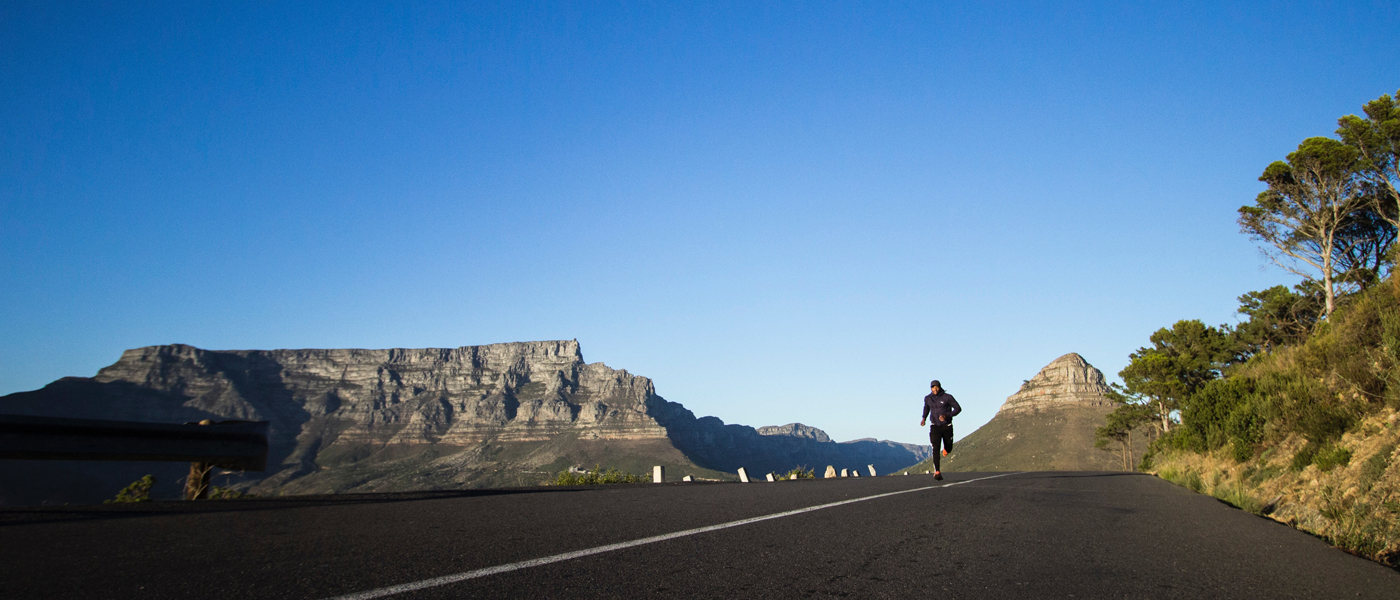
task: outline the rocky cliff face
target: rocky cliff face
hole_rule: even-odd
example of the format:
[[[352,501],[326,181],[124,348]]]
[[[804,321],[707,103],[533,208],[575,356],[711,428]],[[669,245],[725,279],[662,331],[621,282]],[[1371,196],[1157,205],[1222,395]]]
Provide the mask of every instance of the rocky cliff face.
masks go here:
[[[788,436],[798,438],[810,439],[820,442],[832,442],[831,438],[822,430],[817,428],[804,425],[800,423],[790,423],[790,424],[779,426],[765,426],[757,428],[757,432],[762,435],[769,436]]]
[[[1029,413],[1049,408],[1060,408],[1069,406],[1106,407],[1110,405],[1105,395],[1109,390],[1101,371],[1091,365],[1076,353],[1069,353],[1056,359],[1042,369],[1033,377],[1025,382],[1018,391],[1006,400],[999,412],[1008,414]]]
[[[348,349],[209,351],[184,345],[153,346],[126,351],[120,359],[91,378],[64,378],[39,390],[0,397],[0,413],[174,423],[211,419],[270,420],[269,472],[235,476],[230,481],[259,493],[370,491],[532,484],[568,466],[600,463],[646,472],[652,464],[665,464],[669,471],[713,476],[745,466],[754,473],[825,461],[875,463],[888,471],[923,459],[904,444],[868,441],[835,445],[821,430],[798,424],[769,428],[769,435],[712,417],[696,418],[692,412],[657,395],[651,380],[597,363],[585,364],[577,341],[548,341],[437,349]],[[41,473],[53,463],[16,464],[0,465],[0,483],[18,470]],[[176,473],[169,464],[140,467]],[[0,493],[0,502],[16,503],[14,494]],[[87,464],[86,472],[114,472]]]

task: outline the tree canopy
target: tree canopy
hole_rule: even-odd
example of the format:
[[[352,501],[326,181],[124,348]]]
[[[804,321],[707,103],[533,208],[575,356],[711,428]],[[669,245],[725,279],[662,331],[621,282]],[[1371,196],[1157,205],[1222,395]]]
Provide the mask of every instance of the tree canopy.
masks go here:
[[[1357,246],[1370,236],[1359,223],[1367,220],[1360,215],[1373,205],[1356,173],[1362,162],[1362,153],[1354,147],[1330,138],[1315,137],[1304,140],[1285,160],[1271,163],[1259,178],[1269,186],[1257,196],[1254,205],[1240,207],[1238,221],[1242,231],[1266,245],[1262,248],[1280,267],[1309,279],[1315,273],[1321,276],[1326,300],[1324,313],[1329,316],[1334,310],[1338,286],[1346,280],[1341,276],[1354,267],[1346,258],[1359,255]]]

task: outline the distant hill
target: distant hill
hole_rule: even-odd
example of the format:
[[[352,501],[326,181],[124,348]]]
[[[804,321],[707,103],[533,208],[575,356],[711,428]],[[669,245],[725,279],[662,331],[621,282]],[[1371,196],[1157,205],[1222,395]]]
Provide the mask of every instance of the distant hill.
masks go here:
[[[1113,409],[1105,394],[1108,390],[1102,373],[1076,353],[1070,353],[1056,359],[1023,384],[1016,394],[1009,397],[994,418],[973,432],[956,440],[953,454],[943,459],[943,471],[1122,470],[1122,464],[1119,455],[1094,448],[1095,429],[1104,424],[1104,416]],[[908,472],[919,473],[933,469],[932,461],[928,460],[908,468]],[[1145,441],[1138,450],[1139,455],[1147,450]]]
[[[0,413],[170,423],[230,419],[270,421],[271,440],[268,472],[223,474],[213,482],[261,495],[450,489],[535,485],[570,467],[610,467],[647,474],[653,465],[664,465],[671,477],[731,478],[741,465],[755,475],[794,468],[862,468],[870,464],[887,473],[927,458],[928,447],[872,440],[835,443],[821,430],[796,423],[759,430],[702,416],[656,395],[651,380],[597,363],[585,363],[577,341],[545,341],[434,349],[342,349],[211,351],[184,345],[152,346],[125,351],[120,360],[90,378],[66,377],[37,390],[0,396]],[[157,497],[176,497],[188,464],[77,461],[0,461],[0,504],[85,503],[112,497],[119,488],[149,472],[161,479]]]

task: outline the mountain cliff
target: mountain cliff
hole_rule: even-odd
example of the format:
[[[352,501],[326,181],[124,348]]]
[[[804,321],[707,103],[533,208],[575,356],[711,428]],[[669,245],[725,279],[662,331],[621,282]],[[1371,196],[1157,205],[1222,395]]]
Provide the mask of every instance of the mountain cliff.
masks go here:
[[[585,363],[577,341],[545,341],[434,349],[332,349],[212,351],[179,344],[132,349],[90,378],[63,378],[39,390],[0,397],[0,413],[174,423],[213,419],[265,420],[270,422],[269,471],[228,475],[215,482],[262,494],[441,489],[535,484],[568,467],[601,465],[648,473],[652,464],[666,465],[669,472],[721,479],[742,465],[755,473],[806,466],[875,464],[883,471],[898,469],[928,456],[924,447],[868,440],[836,444],[821,430],[797,424],[759,430],[695,414],[656,395],[652,380],[598,363]],[[0,502],[94,501],[145,473],[157,473],[172,489],[185,466],[172,464],[21,461],[0,461]]]
[[[1113,408],[1106,395],[1109,390],[1102,373],[1076,353],[1069,353],[1054,360],[1025,382],[1016,393],[1008,397],[994,418],[980,428],[956,440],[953,453],[943,460],[944,471],[1104,470],[1121,470],[1119,456],[1094,448],[1095,429],[1104,424],[1104,418]],[[907,469],[914,474],[933,469],[932,461],[926,461]]]

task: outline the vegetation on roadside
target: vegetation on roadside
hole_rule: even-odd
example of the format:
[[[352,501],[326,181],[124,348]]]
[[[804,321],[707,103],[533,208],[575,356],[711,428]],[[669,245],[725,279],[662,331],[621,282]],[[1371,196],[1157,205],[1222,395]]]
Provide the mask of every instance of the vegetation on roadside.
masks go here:
[[[154,486],[157,480],[153,475],[148,474],[130,484],[118,492],[114,499],[104,501],[104,503],[127,503],[146,502],[151,500],[150,496],[151,490]]]
[[[786,480],[807,479],[816,479],[815,471],[811,469],[805,469],[805,466],[798,466],[786,473],[781,475],[781,478]]]
[[[595,465],[592,471],[575,471],[567,470],[559,472],[553,481],[546,485],[565,486],[613,484],[624,483],[651,483],[651,475],[636,475],[620,471],[614,468],[602,469],[600,465]]]
[[[1393,271],[1400,214],[1400,103],[1387,94],[1364,105],[1364,116],[1341,117],[1336,138],[1310,137],[1284,159],[1269,165],[1259,179],[1268,186],[1252,203],[1239,209],[1239,226],[1281,267],[1304,278],[1291,289],[1281,285],[1239,296],[1241,323],[1215,327],[1187,319],[1151,334],[1148,345],[1131,354],[1113,397],[1118,406],[1098,431],[1099,447],[1117,452],[1134,431],[1144,430],[1153,441],[1141,465],[1131,465],[1239,507],[1310,531],[1351,552],[1400,568],[1400,473],[1393,463],[1400,430],[1400,278]]]

